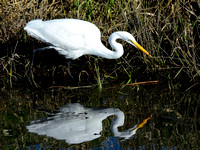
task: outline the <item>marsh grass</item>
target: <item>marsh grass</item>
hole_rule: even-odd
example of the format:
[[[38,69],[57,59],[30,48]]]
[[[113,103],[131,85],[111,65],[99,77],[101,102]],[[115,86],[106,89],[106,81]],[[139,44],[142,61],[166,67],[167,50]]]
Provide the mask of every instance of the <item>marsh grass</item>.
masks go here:
[[[200,15],[199,2],[195,1],[186,1],[182,0],[178,1],[133,1],[129,0],[123,1],[115,1],[71,0],[66,0],[54,1],[45,0],[37,1],[36,0],[28,1],[10,0],[1,2],[0,17],[0,38],[1,44],[14,45],[11,49],[5,46],[2,50],[0,67],[1,75],[3,82],[12,85],[13,81],[21,79],[27,78],[27,69],[30,64],[30,56],[34,48],[38,47],[42,43],[27,36],[23,28],[28,21],[39,18],[44,20],[48,20],[58,18],[76,18],[90,21],[98,26],[102,33],[102,41],[106,46],[110,48],[107,41],[110,34],[115,31],[120,30],[125,30],[133,34],[138,42],[149,51],[153,58],[149,58],[131,46],[121,41],[124,46],[125,52],[122,58],[117,60],[108,60],[100,58],[95,62],[91,62],[96,64],[88,66],[88,61],[92,60],[90,56],[82,56],[75,64],[75,66],[81,66],[74,69],[74,74],[78,74],[79,85],[82,83],[89,84],[84,82],[84,77],[87,76],[87,81],[95,81],[100,84],[101,80],[117,80],[123,83],[129,83],[138,80],[156,79],[163,80],[169,80],[170,86],[178,81],[183,82],[200,83],[200,51],[199,46],[200,28],[199,30]],[[38,63],[39,67],[35,66],[34,77],[40,72],[41,67],[45,69],[44,65]],[[15,41],[24,42],[29,45],[26,49],[23,45],[15,47]],[[49,66],[47,70],[51,72],[54,79],[54,66]],[[68,76],[64,69],[62,79]],[[44,76],[49,74],[44,72],[40,76]],[[15,54],[11,51],[15,48]],[[51,82],[56,84],[57,80]],[[27,52],[29,52],[29,56],[27,58]]]

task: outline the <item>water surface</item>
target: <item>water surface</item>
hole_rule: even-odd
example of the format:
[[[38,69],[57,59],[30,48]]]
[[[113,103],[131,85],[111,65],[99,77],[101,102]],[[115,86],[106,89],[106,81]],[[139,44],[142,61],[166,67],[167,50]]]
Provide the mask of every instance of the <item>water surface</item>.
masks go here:
[[[0,140],[0,149],[41,149],[39,148],[48,149],[198,149],[200,145],[199,137],[200,133],[200,116],[199,112],[200,96],[198,92],[187,91],[181,92],[175,91],[171,92],[166,88],[162,88],[159,86],[152,85],[133,87],[128,87],[122,88],[119,86],[110,86],[112,85],[103,87],[103,91],[100,93],[97,88],[75,89],[65,89],[61,87],[56,87],[45,90],[32,90],[23,88],[8,90],[2,89],[0,95],[0,108],[1,122],[0,127],[1,131]],[[46,120],[53,120],[56,113],[60,115],[55,122],[58,122],[64,118],[71,121],[66,122],[69,124],[75,120],[69,120],[78,114],[69,116],[69,111],[65,111],[64,115],[58,111],[68,105],[72,105],[77,104],[81,107],[76,110],[91,110],[88,112],[98,112],[94,118],[89,124],[87,130],[83,133],[91,133],[97,138],[92,138],[89,140],[71,143],[63,139],[59,140],[52,136],[46,135],[39,135],[36,133],[28,132],[27,126],[36,122],[45,123]],[[116,114],[112,113],[108,114],[114,110],[124,115],[123,122],[123,126],[118,128],[118,132],[122,133],[132,128],[130,132],[147,118],[152,115],[153,116],[140,127],[128,138],[123,137],[115,133],[112,128],[113,124],[113,119],[116,119]],[[94,115],[86,113],[82,113],[82,118],[89,118]],[[72,130],[76,128],[74,124],[67,129]],[[81,124],[85,124],[82,122],[78,122],[81,126],[75,125],[82,129]],[[80,136],[84,134],[76,132],[76,137],[78,133]],[[54,124],[54,128],[59,127]],[[105,115],[100,115],[100,112]],[[39,134],[43,133],[41,130]],[[72,108],[74,111],[76,108]]]

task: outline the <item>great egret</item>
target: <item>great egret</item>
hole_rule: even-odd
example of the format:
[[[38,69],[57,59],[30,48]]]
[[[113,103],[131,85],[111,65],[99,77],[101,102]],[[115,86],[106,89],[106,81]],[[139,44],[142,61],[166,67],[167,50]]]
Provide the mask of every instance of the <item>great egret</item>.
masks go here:
[[[51,45],[51,46],[46,47],[38,50],[50,49],[52,48],[58,51],[59,54],[64,55],[68,59],[76,59],[84,55],[94,55],[109,59],[116,59],[122,56],[124,52],[123,47],[120,43],[116,42],[116,39],[121,39],[129,43],[142,51],[146,54],[151,57],[151,56],[143,47],[138,44],[133,36],[129,33],[125,31],[119,31],[112,33],[109,38],[109,42],[111,46],[115,51],[110,50],[103,45],[101,41],[101,34],[99,29],[93,24],[89,22],[77,19],[59,19],[44,21],[37,19],[38,20],[33,20],[28,23],[24,29],[26,30],[29,35],[35,38]]]
[[[117,117],[112,120],[111,129],[111,130],[115,137],[119,137],[121,138],[128,139],[130,138],[136,133],[137,129],[141,128],[151,117],[151,116],[145,119],[142,123],[138,124],[137,123],[134,127],[124,131],[120,132],[118,131],[118,127],[123,125],[125,117],[123,112],[120,110],[116,108],[110,108],[98,109],[88,108],[84,107],[78,103],[73,103],[75,104],[69,104],[61,108],[60,108],[58,112],[48,117],[36,120],[31,122],[29,126],[27,126],[28,131],[31,132],[36,133],[40,135],[46,135],[50,137],[53,137],[60,140],[65,140],[67,143],[72,144],[76,144],[84,142],[93,140],[100,137],[101,136],[102,126],[102,121],[108,117],[112,115],[114,115]]]

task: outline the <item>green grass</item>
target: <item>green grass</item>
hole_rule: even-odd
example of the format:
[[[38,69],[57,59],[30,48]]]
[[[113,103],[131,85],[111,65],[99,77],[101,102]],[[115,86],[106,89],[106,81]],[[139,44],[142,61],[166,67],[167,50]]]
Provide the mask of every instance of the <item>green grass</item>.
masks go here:
[[[127,31],[134,35],[136,39],[153,57],[149,58],[131,46],[122,41],[125,51],[123,58],[116,60],[108,60],[99,58],[97,63],[89,56],[84,56],[74,63],[75,65],[74,74],[78,74],[79,85],[84,84],[97,83],[100,87],[103,77],[103,82],[110,81],[117,81],[123,83],[129,83],[134,81],[155,80],[170,80],[170,86],[172,82],[183,84],[189,82],[192,84],[200,82],[200,54],[199,43],[200,32],[199,26],[200,18],[198,12],[200,3],[181,0],[179,1],[133,1],[129,0],[123,1],[112,1],[75,0],[47,1],[43,0],[39,1],[17,1],[9,0],[1,3],[2,7],[1,11],[0,24],[1,27],[0,32],[1,51],[4,52],[0,54],[1,60],[0,67],[1,79],[5,85],[8,84],[12,86],[13,84],[28,78],[27,72],[33,49],[43,45],[39,41],[27,36],[23,28],[27,22],[33,19],[40,18],[44,20],[48,20],[58,18],[76,18],[90,21],[98,26],[102,33],[102,41],[109,48],[108,39],[109,35],[114,31],[123,30]],[[45,76],[53,73],[53,65],[44,65],[41,60],[40,67],[34,66],[35,71],[33,72],[35,77],[35,82],[41,83],[41,76]],[[69,84],[69,80],[65,80],[68,76],[64,69],[62,78],[63,84]],[[62,83],[53,78],[50,84],[54,85]],[[87,80],[85,76],[83,72],[87,72]],[[88,61],[93,64],[88,67]],[[43,68],[47,70],[42,72]],[[20,43],[15,47],[18,42]]]

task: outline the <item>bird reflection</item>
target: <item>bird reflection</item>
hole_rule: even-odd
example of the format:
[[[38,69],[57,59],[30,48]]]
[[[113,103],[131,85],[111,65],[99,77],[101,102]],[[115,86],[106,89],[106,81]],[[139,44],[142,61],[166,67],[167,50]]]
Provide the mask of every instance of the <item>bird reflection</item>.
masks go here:
[[[136,130],[140,128],[145,124],[146,124],[147,120],[151,118],[151,116],[147,118],[141,123],[127,130],[120,132],[118,131],[118,127],[123,125],[125,117],[123,112],[117,108],[106,108],[100,109],[88,108],[84,107],[78,103],[73,103],[75,104],[69,104],[59,109],[59,111],[51,116],[33,121],[27,127],[28,131],[31,132],[36,133],[39,135],[46,135],[50,137],[53,137],[59,140],[65,140],[67,143],[72,144],[78,144],[84,142],[93,140],[101,136],[100,133],[102,130],[102,121],[108,117],[113,115],[117,116],[112,120],[111,129],[111,130],[115,137],[124,138],[124,139],[128,139],[133,136],[136,132]]]

